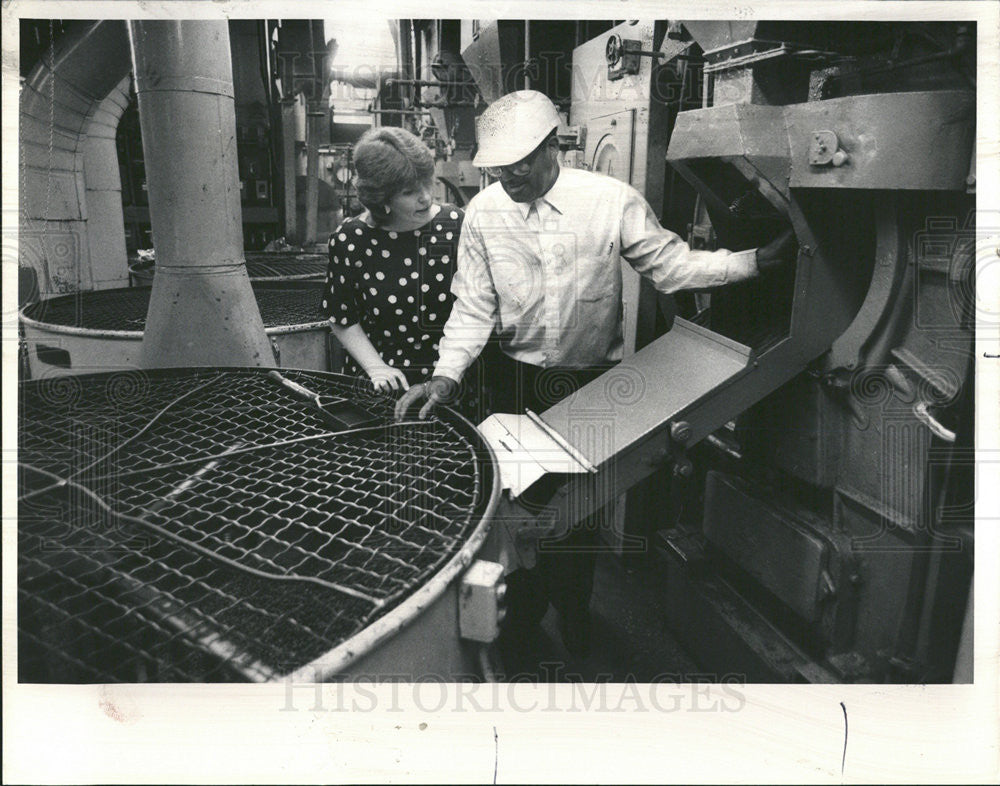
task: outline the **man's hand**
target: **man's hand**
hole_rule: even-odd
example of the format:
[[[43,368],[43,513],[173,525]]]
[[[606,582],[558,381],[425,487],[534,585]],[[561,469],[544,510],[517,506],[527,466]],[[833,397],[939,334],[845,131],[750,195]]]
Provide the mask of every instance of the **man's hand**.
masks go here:
[[[434,376],[429,381],[412,386],[397,402],[395,408],[395,417],[397,421],[403,419],[411,406],[420,401],[427,399],[420,409],[418,417],[425,420],[438,403],[449,403],[454,400],[458,391],[458,383],[448,377],[440,376]]]
[[[788,229],[783,232],[767,245],[757,249],[756,260],[759,272],[766,273],[795,261],[799,247],[797,240],[792,229]]]
[[[377,391],[389,391],[393,390],[397,391],[409,389],[409,385],[403,372],[386,364],[371,367],[365,370]]]

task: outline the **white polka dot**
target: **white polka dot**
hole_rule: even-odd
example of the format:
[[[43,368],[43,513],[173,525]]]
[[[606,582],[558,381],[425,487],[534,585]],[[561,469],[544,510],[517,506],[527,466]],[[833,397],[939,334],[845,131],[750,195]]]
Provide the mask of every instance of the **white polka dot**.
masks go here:
[[[380,312],[378,308],[377,307],[373,307],[372,311],[375,316],[378,316]]]
[[[347,309],[347,305],[345,304],[341,304],[341,310],[346,311]]]
[[[400,286],[405,286],[407,283],[407,279],[404,277],[400,277],[399,282]]]
[[[397,349],[396,353],[399,357],[400,356],[403,354],[403,350],[401,349]]]
[[[366,273],[363,274],[363,278],[366,280],[370,280],[370,274],[366,272]]]
[[[399,328],[400,332],[406,332],[407,329],[405,325],[400,325]]]
[[[383,249],[381,253],[383,258],[389,258],[391,254],[388,250],[384,249]]]
[[[428,334],[424,334],[421,336],[421,340],[428,340],[430,339],[430,335]]]
[[[411,266],[412,264],[412,259],[410,258],[404,258],[403,262],[405,266]]]
[[[442,255],[441,260],[442,264],[446,264],[450,261],[450,257],[447,255]]]
[[[437,237],[435,236],[431,236],[430,239],[430,243],[432,244],[436,244],[437,242]]]
[[[426,284],[422,284],[421,287],[421,291],[425,293],[429,291],[430,287]]]
[[[435,260],[432,258],[427,261],[428,266],[434,266],[435,264]]]
[[[377,292],[376,288],[373,287],[369,289],[369,290],[372,295],[377,295]]]
[[[377,280],[381,281],[384,280],[385,276],[383,272],[378,270],[375,274]]]
[[[418,253],[423,256],[427,254],[427,249],[423,247],[418,248]]]
[[[340,320],[340,324],[344,325],[348,325],[349,323],[349,319],[343,316]]]
[[[429,372],[430,371],[426,368],[422,368],[421,370],[421,374],[423,375],[427,375]]]
[[[383,331],[385,336],[388,337],[392,336],[391,335],[390,331],[386,330],[384,331]]]
[[[413,279],[418,279],[420,274],[416,271],[412,271],[414,272],[411,272],[410,277]]]
[[[353,244],[348,244],[348,247],[347,247],[349,251],[354,251],[355,249],[355,245]]]
[[[414,315],[411,320],[412,322],[417,323],[418,321],[418,317],[415,315]]]
[[[453,238],[453,233],[451,232],[447,232],[445,236],[446,241],[447,240],[452,240]]]
[[[428,320],[431,321],[436,321],[437,315],[434,313],[429,313],[428,316]]]
[[[356,228],[355,231],[356,235],[361,236],[363,233],[362,229],[360,228]]]
[[[412,304],[413,303],[415,302],[414,298],[412,295],[408,295],[410,296],[407,296],[407,302]]]
[[[377,238],[373,237],[369,240],[371,240],[371,244],[374,246],[377,246],[378,244]]]
[[[389,358],[388,363],[388,365],[393,366],[395,361],[394,362],[394,358]]]
[[[410,364],[410,363],[409,359],[404,359],[403,364],[404,367],[408,367]]]
[[[345,241],[346,239],[346,234],[342,233],[338,235],[339,240],[341,241]]]
[[[451,211],[450,214],[450,218],[454,220],[459,218],[457,211]]]
[[[362,267],[362,263],[359,259],[359,261],[355,262],[355,266],[359,268]]]
[[[323,299],[322,303],[322,307],[323,309],[327,309],[328,307],[328,303],[326,299]]]
[[[446,293],[441,293],[438,297],[439,301],[443,302],[447,300],[447,296]]]
[[[437,231],[441,231],[443,228],[444,227],[440,224],[437,224],[435,228],[436,228]]]
[[[440,273],[439,272],[436,276],[436,280],[440,282],[444,280],[444,275]]]
[[[343,276],[339,276],[339,283],[341,284],[345,284],[346,282],[346,278]]]
[[[335,263],[339,263],[340,262],[339,257],[335,255],[334,257],[334,261]]]
[[[389,303],[393,304],[397,302],[397,299],[395,295],[389,295],[387,299]]]
[[[398,308],[394,310],[396,315],[401,315],[403,314],[403,310],[401,308]]]
[[[394,231],[390,231],[388,236],[392,239],[394,239],[398,238],[398,234]]]
[[[370,249],[366,249],[365,252],[366,256],[372,256],[372,250]]]
[[[427,306],[422,304],[420,307],[420,311],[423,312],[427,310]]]

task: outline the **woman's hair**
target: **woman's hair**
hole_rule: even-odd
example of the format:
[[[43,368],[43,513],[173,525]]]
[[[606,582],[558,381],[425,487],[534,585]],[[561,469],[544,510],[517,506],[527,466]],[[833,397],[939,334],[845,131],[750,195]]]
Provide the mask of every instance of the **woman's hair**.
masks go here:
[[[399,191],[431,180],[434,172],[434,158],[427,146],[415,135],[399,127],[381,127],[367,131],[355,145],[353,152],[354,163],[358,177],[356,185],[359,200],[370,212],[374,221],[379,223],[386,219],[385,206]]]

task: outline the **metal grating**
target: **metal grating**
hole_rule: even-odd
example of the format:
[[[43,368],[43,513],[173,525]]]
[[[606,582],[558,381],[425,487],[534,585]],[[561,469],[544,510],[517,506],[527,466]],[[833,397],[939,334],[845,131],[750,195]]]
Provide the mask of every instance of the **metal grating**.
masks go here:
[[[30,305],[24,311],[25,316],[41,323],[105,331],[143,331],[152,290],[148,288],[121,288],[60,296]],[[326,319],[322,312],[323,281],[308,282],[253,282],[252,285],[265,328],[322,322]]]
[[[249,278],[254,281],[265,281],[311,279],[324,279],[328,262],[328,255],[319,253],[261,252],[247,252],[245,255],[246,267]],[[129,268],[130,272],[142,283],[146,285],[150,283],[155,272],[155,262],[150,261],[132,263]]]
[[[166,370],[156,372],[64,377],[21,385],[19,429],[19,680],[33,682],[272,680],[303,666],[337,646],[395,607],[443,567],[480,523],[493,489],[493,465],[474,428],[447,409],[428,421],[392,422],[393,399],[364,389],[352,378],[318,372],[281,371],[288,378],[318,392],[348,398],[378,418],[376,425],[352,430],[334,429],[317,410],[257,370]]]

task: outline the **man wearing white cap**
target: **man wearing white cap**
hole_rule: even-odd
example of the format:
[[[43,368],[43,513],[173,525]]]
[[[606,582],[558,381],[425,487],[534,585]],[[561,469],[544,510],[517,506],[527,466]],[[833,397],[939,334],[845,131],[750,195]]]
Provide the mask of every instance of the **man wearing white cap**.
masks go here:
[[[650,280],[659,292],[709,288],[747,279],[792,257],[796,247],[790,230],[765,247],[740,252],[691,250],[679,236],[661,227],[646,200],[632,186],[601,174],[559,166],[556,132],[561,120],[553,103],[540,92],[525,90],[504,95],[483,112],[477,123],[478,150],[473,163],[499,179],[470,200],[461,236],[452,291],[456,298],[439,347],[439,357],[431,380],[411,387],[395,406],[398,419],[415,403],[423,401],[419,415],[424,418],[437,403],[453,400],[464,373],[483,349],[495,328],[505,357],[494,373],[494,411],[521,412],[526,407],[541,412],[623,359],[621,258]],[[586,624],[593,568],[593,548],[581,556],[579,548],[538,565],[546,580],[525,594],[542,597],[533,614],[544,613],[549,596],[562,615],[564,640],[571,649],[586,649]],[[512,617],[515,613],[516,580],[508,590]]]

